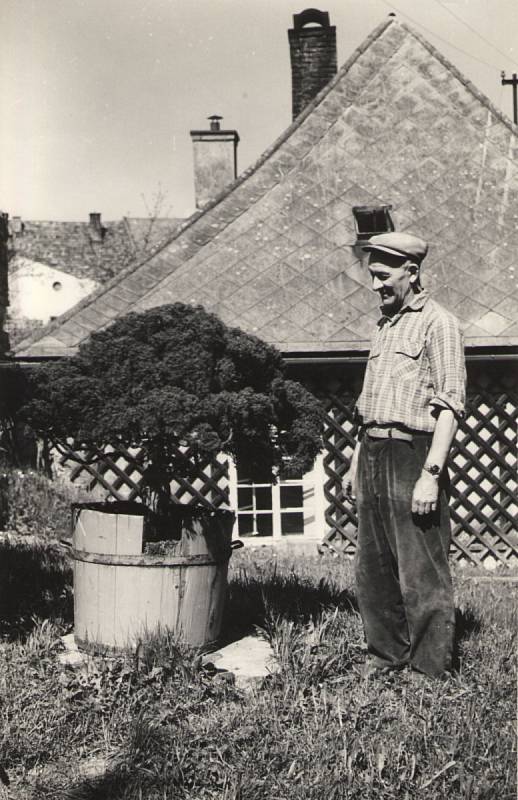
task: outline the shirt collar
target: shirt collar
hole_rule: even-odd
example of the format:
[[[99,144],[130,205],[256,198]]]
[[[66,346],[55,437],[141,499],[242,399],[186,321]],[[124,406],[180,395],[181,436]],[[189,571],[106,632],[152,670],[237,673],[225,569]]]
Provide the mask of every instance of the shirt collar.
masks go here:
[[[382,327],[386,324],[394,325],[401,317],[405,312],[421,311],[428,298],[428,291],[423,290],[417,294],[413,295],[409,302],[406,303],[397,314],[392,317],[382,315],[378,321],[378,327]]]

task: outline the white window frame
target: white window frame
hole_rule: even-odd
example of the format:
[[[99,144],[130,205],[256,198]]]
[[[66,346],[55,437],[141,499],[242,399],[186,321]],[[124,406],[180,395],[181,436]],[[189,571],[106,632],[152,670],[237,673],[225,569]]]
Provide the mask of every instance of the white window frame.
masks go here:
[[[236,511],[236,521],[234,529],[234,536],[247,544],[259,546],[274,543],[293,543],[310,540],[319,541],[325,536],[325,508],[323,454],[319,454],[312,470],[298,479],[283,480],[271,485],[263,482],[257,483],[238,484],[236,464],[229,460],[229,491],[230,507]],[[272,486],[272,505],[271,510],[240,512],[249,515],[253,513],[272,513],[272,536],[252,535],[240,536],[238,524],[239,509],[238,504],[238,485],[255,488]],[[304,532],[299,534],[283,534],[281,524],[281,513],[293,513],[302,512],[304,516]],[[303,507],[281,507],[281,489],[285,486],[303,486]],[[255,492],[253,502],[255,506]]]

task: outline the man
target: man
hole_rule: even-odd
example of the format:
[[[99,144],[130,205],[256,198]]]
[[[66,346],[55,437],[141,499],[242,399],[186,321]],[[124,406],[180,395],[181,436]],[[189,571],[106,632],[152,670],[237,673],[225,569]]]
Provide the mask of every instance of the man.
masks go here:
[[[454,608],[448,558],[451,532],[448,505],[448,476],[445,466],[459,417],[464,414],[465,370],[462,337],[456,318],[431,299],[421,286],[420,268],[429,246],[417,236],[394,232],[373,236],[363,248],[369,255],[368,267],[374,291],[379,295],[382,314],[373,338],[363,388],[356,407],[361,424],[359,440],[343,485],[346,495],[357,502],[359,523],[356,562],[357,594],[370,657],[365,674],[377,674],[407,666],[431,676],[442,676],[451,666],[454,637]]]

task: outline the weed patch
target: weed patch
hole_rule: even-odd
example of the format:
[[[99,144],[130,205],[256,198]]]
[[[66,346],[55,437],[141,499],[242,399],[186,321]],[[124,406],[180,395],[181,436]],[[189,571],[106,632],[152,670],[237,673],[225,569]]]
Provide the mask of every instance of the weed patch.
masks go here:
[[[8,489],[9,505],[8,529],[20,535],[35,535],[46,540],[69,538],[71,529],[71,503],[85,499],[85,492],[59,480],[51,480],[44,475],[32,470],[11,469],[8,476]]]

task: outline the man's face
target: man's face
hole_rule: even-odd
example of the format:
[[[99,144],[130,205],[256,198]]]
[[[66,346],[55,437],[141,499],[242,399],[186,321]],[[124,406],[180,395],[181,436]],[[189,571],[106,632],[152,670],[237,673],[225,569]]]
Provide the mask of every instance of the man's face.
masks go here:
[[[388,316],[392,316],[399,312],[402,307],[413,294],[412,287],[418,276],[418,267],[408,260],[380,251],[370,251],[368,268],[372,279],[372,289],[378,294],[382,312]]]

